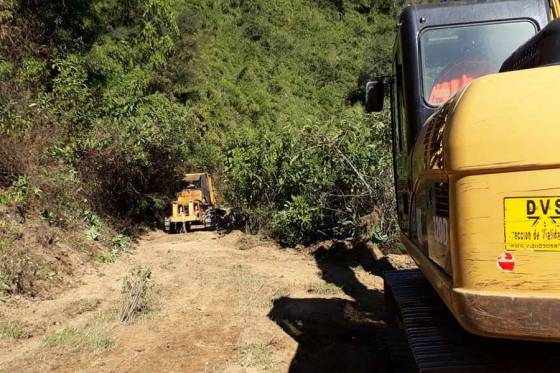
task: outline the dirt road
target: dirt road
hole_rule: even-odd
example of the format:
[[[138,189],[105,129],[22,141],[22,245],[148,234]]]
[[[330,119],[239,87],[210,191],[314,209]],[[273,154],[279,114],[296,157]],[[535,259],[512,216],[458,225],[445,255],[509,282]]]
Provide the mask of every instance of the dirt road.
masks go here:
[[[154,231],[139,242],[133,255],[125,255],[112,264],[99,265],[81,277],[77,284],[52,300],[19,299],[0,305],[0,371],[5,372],[201,372],[322,371],[385,372],[388,368],[387,352],[383,340],[382,279],[367,272],[357,264],[360,259],[340,255],[334,250],[319,250],[313,255],[280,248],[238,232],[221,237],[214,233],[202,232],[171,236]],[[118,320],[122,279],[137,264],[150,268],[155,286],[152,296],[151,309],[126,325]]]

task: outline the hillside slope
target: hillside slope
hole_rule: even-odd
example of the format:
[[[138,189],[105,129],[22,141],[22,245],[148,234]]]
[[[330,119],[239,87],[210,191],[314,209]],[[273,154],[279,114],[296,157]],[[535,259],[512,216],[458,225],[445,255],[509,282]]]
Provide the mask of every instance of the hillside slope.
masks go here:
[[[364,115],[359,102],[363,84],[370,75],[389,71],[389,49],[393,37],[394,1],[260,0],[147,0],[118,1],[114,0],[6,0],[0,7],[0,245],[0,297],[19,293],[38,294],[56,284],[64,283],[82,264],[92,259],[107,263],[126,250],[139,227],[157,225],[173,192],[175,180],[187,170],[208,171],[216,174],[224,203],[243,209],[247,230],[261,230],[288,246],[325,238],[353,236],[360,217],[379,205],[391,212],[390,162],[386,114],[374,117]],[[384,241],[395,231],[391,215],[382,219],[375,236]]]
[[[365,82],[373,75],[388,73],[394,22],[390,9],[381,2],[371,5],[358,1],[221,1],[211,2],[190,0],[182,2],[184,10],[179,22],[185,44],[193,46],[195,53],[177,54],[170,66],[186,66],[181,75],[188,78],[174,94],[183,99],[208,129],[196,165],[203,168],[215,164],[215,172],[222,176],[226,201],[248,212],[249,228],[266,230],[285,244],[292,245],[320,238],[350,236],[359,217],[371,211],[375,205],[391,206],[389,139],[386,117],[365,117],[361,104]],[[391,223],[381,228],[390,235],[393,227]]]

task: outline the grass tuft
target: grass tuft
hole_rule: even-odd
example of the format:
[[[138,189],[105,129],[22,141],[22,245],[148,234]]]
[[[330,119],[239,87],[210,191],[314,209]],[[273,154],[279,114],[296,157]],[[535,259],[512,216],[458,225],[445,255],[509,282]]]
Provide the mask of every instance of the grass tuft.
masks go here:
[[[3,337],[15,339],[21,339],[29,337],[29,333],[28,333],[23,326],[16,322],[8,321],[0,323],[0,333]]]
[[[98,323],[109,323],[115,321],[116,321],[119,316],[119,310],[116,308],[112,308],[110,309],[96,312],[91,319],[93,322]]]
[[[320,282],[314,282],[310,284],[309,284],[307,288],[307,292],[322,295],[335,295],[340,293],[341,289],[335,285],[331,284],[332,283]]]
[[[86,349],[99,351],[109,349],[116,345],[115,341],[99,331],[92,331],[84,332],[72,327],[68,327],[51,336],[46,336],[43,340],[44,347],[52,348],[66,346],[78,349]]]
[[[64,310],[64,314],[70,317],[80,315],[84,313],[93,311],[99,306],[100,302],[98,299],[81,299],[72,302],[66,306]]]

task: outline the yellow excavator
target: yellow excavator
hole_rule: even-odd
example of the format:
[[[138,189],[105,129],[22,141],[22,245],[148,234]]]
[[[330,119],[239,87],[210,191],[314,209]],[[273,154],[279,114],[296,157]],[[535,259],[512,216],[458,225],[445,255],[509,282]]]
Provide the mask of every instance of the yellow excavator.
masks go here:
[[[393,157],[398,216],[402,242],[420,270],[389,272],[385,275],[385,291],[389,308],[398,315],[397,322],[405,333],[417,370],[424,372],[446,371],[555,371],[560,361],[560,251],[560,158],[557,152],[560,143],[560,35],[559,4],[557,0],[473,0],[468,1],[406,6],[399,18],[391,75],[374,79],[366,85],[366,112],[381,111],[386,97],[391,104]]]

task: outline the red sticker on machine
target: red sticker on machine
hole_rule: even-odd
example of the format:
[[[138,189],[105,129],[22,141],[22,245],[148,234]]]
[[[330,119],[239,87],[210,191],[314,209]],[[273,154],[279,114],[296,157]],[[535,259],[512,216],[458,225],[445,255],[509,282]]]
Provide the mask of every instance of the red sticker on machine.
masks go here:
[[[515,265],[516,264],[515,259],[512,254],[508,252],[503,253],[497,257],[497,267],[501,270],[505,272],[513,272]]]

